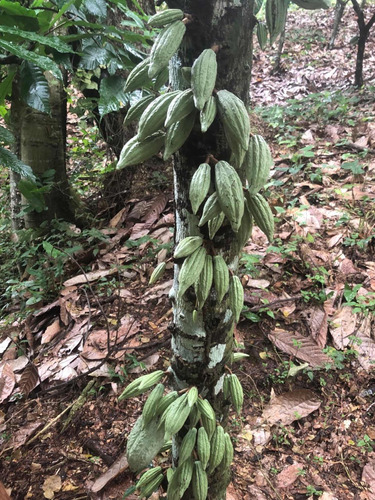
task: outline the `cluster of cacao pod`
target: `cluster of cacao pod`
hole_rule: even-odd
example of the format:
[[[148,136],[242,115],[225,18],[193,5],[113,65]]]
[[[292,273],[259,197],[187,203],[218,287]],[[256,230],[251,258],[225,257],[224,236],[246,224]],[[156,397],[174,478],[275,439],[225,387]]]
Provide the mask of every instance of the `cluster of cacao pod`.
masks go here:
[[[169,500],[180,500],[190,485],[195,500],[206,500],[208,492],[208,477],[219,470],[225,471],[233,461],[233,446],[229,435],[216,420],[215,412],[208,400],[199,396],[198,389],[194,386],[183,392],[172,391],[164,395],[165,387],[161,381],[165,373],[159,370],[138,378],[127,386],[119,398],[120,400],[139,395],[154,387],[144,405],[142,414],[137,421],[129,436],[127,444],[127,457],[130,469],[137,473],[144,470],[162,449],[168,447],[169,439],[183,429],[184,434],[179,447],[178,462],[176,468],[170,468],[164,473],[161,467],[148,468],[141,476],[136,486],[140,493],[140,498],[147,498],[157,490],[166,476],[168,483],[167,495]],[[236,375],[229,374],[224,377],[224,397],[231,401],[237,413],[241,412],[243,401],[243,393],[241,385]]]

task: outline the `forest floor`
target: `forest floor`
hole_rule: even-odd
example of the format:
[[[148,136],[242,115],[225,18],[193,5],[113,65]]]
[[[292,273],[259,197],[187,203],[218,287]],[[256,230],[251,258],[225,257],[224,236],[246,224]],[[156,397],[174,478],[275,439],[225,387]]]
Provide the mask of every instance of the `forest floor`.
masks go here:
[[[276,237],[271,245],[256,227],[241,260],[241,275],[245,290],[245,307],[235,333],[238,349],[250,355],[235,367],[246,393],[242,416],[230,415],[230,430],[234,440],[235,458],[228,500],[314,499],[331,500],[375,500],[375,326],[375,203],[375,37],[369,40],[365,65],[366,87],[359,92],[350,86],[354,76],[355,48],[348,43],[355,34],[355,19],[347,13],[334,50],[327,50],[334,10],[327,12],[291,12],[280,74],[270,75],[276,48],[261,52],[256,43],[252,86],[253,132],[261,133],[271,146],[276,164],[266,191],[277,221]],[[65,260],[65,254],[44,246],[51,257],[44,265],[49,280],[55,283],[55,296],[19,321],[5,321],[0,342],[1,367],[0,454],[0,479],[13,499],[138,499],[130,490],[136,477],[127,470],[124,455],[127,436],[141,409],[142,397],[118,402],[117,397],[137,372],[168,367],[171,311],[168,295],[172,278],[173,215],[172,194],[164,188],[171,183],[171,171],[157,159],[137,171],[132,190],[121,207],[104,190],[91,191],[90,205],[102,211],[100,224],[86,233],[86,247],[73,251],[78,229],[70,225],[66,231],[72,241],[72,255],[62,275],[57,265]],[[157,263],[167,260],[167,271],[158,285],[148,286],[149,275]],[[71,147],[80,142],[74,116],[69,117],[77,138],[70,138]]]

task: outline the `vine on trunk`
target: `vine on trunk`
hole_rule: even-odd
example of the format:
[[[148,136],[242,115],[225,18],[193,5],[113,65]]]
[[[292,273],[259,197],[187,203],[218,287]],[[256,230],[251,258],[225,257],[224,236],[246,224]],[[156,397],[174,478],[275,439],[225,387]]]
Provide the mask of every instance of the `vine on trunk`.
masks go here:
[[[203,323],[204,309],[214,303],[222,312],[231,343],[234,325],[238,321],[243,306],[244,294],[242,284],[231,263],[227,262],[221,247],[216,244],[216,235],[223,231],[230,231],[235,243],[234,247],[238,254],[249,238],[254,221],[271,241],[275,222],[267,201],[259,192],[267,180],[272,162],[270,150],[262,136],[251,134],[249,116],[242,100],[226,89],[216,90],[217,65],[216,54],[221,48],[214,46],[202,51],[191,67],[182,71],[188,86],[186,90],[168,91],[158,96],[152,93],[143,106],[135,104],[136,111],[128,110],[132,119],[139,119],[138,134],[123,147],[117,168],[139,163],[163,150],[164,159],[168,158],[182,147],[192,132],[203,135],[215,121],[224,131],[225,138],[232,153],[229,161],[216,158],[208,151],[204,162],[198,165],[191,179],[189,192],[190,208],[189,216],[194,221],[192,234],[180,239],[174,251],[178,287],[175,302],[190,300],[193,293],[195,305],[190,318],[193,323]],[[166,393],[166,383],[169,377],[176,377],[172,370],[159,370],[135,379],[120,396],[119,400],[139,395],[153,388],[128,439],[127,455],[130,468],[137,473],[145,470],[136,485],[141,498],[149,497],[167,478],[167,496],[169,500],[182,499],[188,490],[190,498],[201,500],[215,497],[213,482],[214,477],[228,484],[233,456],[233,447],[230,436],[225,430],[223,417],[209,402],[207,389],[193,385]],[[129,76],[127,85],[136,81],[139,87],[150,88],[167,67],[184,38],[187,23],[195,21],[178,9],[168,9],[150,18],[150,24],[162,28],[148,59],[139,64]],[[237,376],[227,367],[214,388],[239,415],[243,404],[243,391]],[[159,451],[172,448],[173,464],[165,472],[161,467],[148,467]],[[209,369],[221,363],[227,349],[226,344],[208,345]],[[163,273],[166,265],[158,265],[149,282],[154,283]],[[244,355],[234,354],[230,359],[235,362]]]

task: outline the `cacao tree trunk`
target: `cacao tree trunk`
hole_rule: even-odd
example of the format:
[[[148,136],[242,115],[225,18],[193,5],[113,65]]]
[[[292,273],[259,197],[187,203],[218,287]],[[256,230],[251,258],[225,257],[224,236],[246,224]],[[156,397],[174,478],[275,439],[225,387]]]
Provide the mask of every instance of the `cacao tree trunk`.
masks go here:
[[[228,306],[228,299],[218,304],[213,291],[198,315],[193,319],[196,297],[191,287],[182,297],[178,296],[178,276],[181,265],[176,262],[174,284],[170,294],[173,306],[172,346],[173,356],[171,367],[174,388],[179,389],[195,385],[201,394],[211,402],[221,423],[225,425],[227,403],[224,399],[222,388],[225,366],[231,364],[233,336],[233,318]],[[217,52],[218,73],[216,83],[217,90],[225,89],[231,91],[248,104],[251,72],[251,40],[253,26],[253,1],[243,0],[232,2],[225,0],[170,0],[167,5],[171,8],[179,8],[191,15],[192,22],[187,24],[186,40],[179,54],[172,62],[170,68],[170,79],[175,88],[183,88],[179,70],[180,66],[191,66],[193,61],[204,49],[215,48]],[[221,128],[217,120],[203,137],[200,131],[193,133],[174,159],[174,187],[175,191],[176,243],[188,236],[200,235],[207,239],[207,252],[212,255],[221,254],[234,272],[238,268],[239,257],[234,234],[228,225],[219,230],[210,246],[204,229],[198,227],[198,218],[193,215],[189,199],[189,187],[192,176],[199,165],[206,161],[207,155],[213,155],[216,159],[229,161],[230,151]],[[226,474],[210,476],[208,500],[225,500],[227,486],[230,481],[230,471]],[[178,443],[174,442],[174,458],[178,457]],[[191,499],[192,495],[189,489],[182,498]]]
[[[25,228],[38,228],[43,222],[58,218],[70,221],[74,221],[74,210],[66,172],[65,146],[66,142],[66,97],[62,83],[47,75],[49,81],[51,114],[44,113],[28,106],[16,95],[12,102],[12,115],[13,129],[17,129],[17,142],[19,146],[19,157],[23,162],[31,167],[36,177],[43,179],[43,175],[48,171],[55,171],[49,178],[49,184],[44,195],[46,210],[39,212],[32,210],[26,210],[24,216]],[[27,200],[23,200],[24,206],[28,204]]]
[[[335,6],[335,10],[334,23],[330,40],[329,44],[329,48],[331,51],[334,47],[335,42],[339,29],[340,23],[346,7],[347,3],[347,1],[339,0],[337,0]]]

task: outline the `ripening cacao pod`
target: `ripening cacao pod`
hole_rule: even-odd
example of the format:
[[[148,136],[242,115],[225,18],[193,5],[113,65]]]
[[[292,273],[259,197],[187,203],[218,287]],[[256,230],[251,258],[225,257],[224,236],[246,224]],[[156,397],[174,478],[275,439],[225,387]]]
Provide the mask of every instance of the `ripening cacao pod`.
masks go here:
[[[198,168],[194,174],[191,180],[189,191],[189,198],[191,203],[192,209],[194,214],[196,214],[201,204],[207,195],[210,187],[211,179],[211,169],[210,165],[206,163],[202,163]]]
[[[184,16],[183,11],[179,9],[167,9],[157,13],[149,18],[148,25],[155,28],[160,28],[172,23],[176,21],[181,21]]]
[[[204,106],[211,96],[215,85],[217,73],[217,68],[216,53],[211,49],[205,49],[194,62],[191,73],[191,83],[194,95],[194,101],[195,105],[198,110],[203,110]]]
[[[169,61],[178,49],[180,45],[186,30],[186,27],[184,23],[178,20],[166,26],[159,34],[151,50],[150,59],[150,64],[148,74],[149,78],[153,78],[168,65]]]
[[[242,183],[235,169],[225,161],[219,161],[215,166],[215,183],[218,199],[221,209],[228,219],[234,232],[238,231],[244,211],[244,199]]]
[[[258,193],[252,197],[249,193],[245,193],[247,204],[256,224],[264,232],[267,237],[269,241],[272,241],[274,233],[274,218],[272,212],[268,203],[263,196]]]
[[[143,141],[139,140],[138,136],[134,137],[127,142],[122,149],[116,168],[120,169],[131,165],[135,165],[140,163],[151,157],[159,152],[165,141],[165,132],[158,132],[148,137]]]
[[[269,148],[263,137],[259,135],[253,135],[250,139],[249,144],[249,148],[245,156],[243,166],[249,186],[248,192],[252,195],[256,194],[264,186],[268,179],[271,167],[273,164],[273,159]]]

